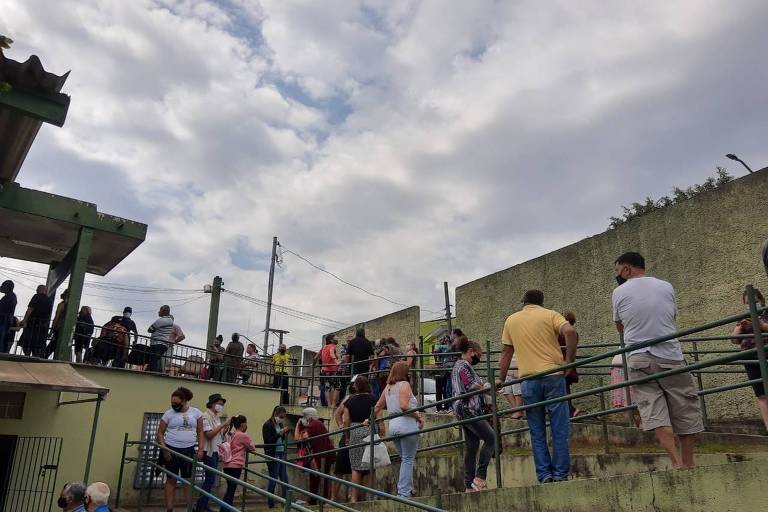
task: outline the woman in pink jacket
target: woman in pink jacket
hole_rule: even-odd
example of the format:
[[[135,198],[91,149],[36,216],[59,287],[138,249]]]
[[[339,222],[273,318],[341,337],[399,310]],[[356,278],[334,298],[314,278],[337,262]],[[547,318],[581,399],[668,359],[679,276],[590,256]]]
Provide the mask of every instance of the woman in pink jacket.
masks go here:
[[[231,458],[223,464],[223,472],[236,479],[240,479],[246,460],[248,452],[255,453],[256,449],[250,436],[246,434],[247,428],[247,418],[241,414],[232,418],[231,423],[231,427],[233,431],[228,439],[231,452]],[[227,479],[227,488],[223,501],[228,504],[232,505],[237,487],[237,483]],[[221,512],[225,512],[225,508],[221,507]]]

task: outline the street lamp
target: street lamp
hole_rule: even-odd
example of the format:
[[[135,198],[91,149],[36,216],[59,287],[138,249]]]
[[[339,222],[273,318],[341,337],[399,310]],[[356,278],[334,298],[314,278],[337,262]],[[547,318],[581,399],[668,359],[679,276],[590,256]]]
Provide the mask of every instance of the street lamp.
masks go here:
[[[749,172],[749,173],[753,173],[753,170],[742,160],[737,156],[734,154],[726,154],[725,156],[730,159],[736,161],[740,162]]]

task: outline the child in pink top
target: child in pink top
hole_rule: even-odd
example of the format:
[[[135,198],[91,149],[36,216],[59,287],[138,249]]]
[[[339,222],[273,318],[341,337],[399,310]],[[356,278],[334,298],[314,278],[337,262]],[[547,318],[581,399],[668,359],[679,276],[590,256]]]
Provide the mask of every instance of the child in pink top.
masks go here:
[[[256,449],[252,440],[246,433],[247,429],[247,420],[245,416],[241,415],[232,418],[231,425],[234,431],[228,439],[230,446],[232,458],[223,464],[223,472],[236,479],[240,479],[246,460],[248,452],[255,453]],[[232,505],[237,487],[237,483],[227,479],[227,488],[223,501],[228,504]],[[225,508],[221,507],[221,511],[224,512]]]

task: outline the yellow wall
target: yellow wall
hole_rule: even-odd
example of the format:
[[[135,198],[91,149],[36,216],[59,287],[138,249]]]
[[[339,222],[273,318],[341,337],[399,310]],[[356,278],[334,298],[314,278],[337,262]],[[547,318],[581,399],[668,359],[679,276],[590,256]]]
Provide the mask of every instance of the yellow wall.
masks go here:
[[[144,412],[163,412],[169,408],[171,392],[179,386],[185,386],[195,394],[191,404],[203,410],[210,394],[219,392],[227,399],[226,410],[227,415],[244,414],[249,420],[250,432],[256,443],[261,442],[260,428],[279,400],[279,392],[275,390],[201,381],[123,370],[75,365],[78,372],[89,379],[111,390],[102,404],[90,475],[90,481],[105,481],[116,492],[124,434],[128,432],[130,440],[138,440]],[[21,436],[53,436],[64,438],[57,480],[57,490],[66,482],[82,480],[95,407],[93,403],[56,406],[58,391],[28,391],[22,420],[0,420],[0,434],[13,434]],[[134,494],[132,483],[135,464],[126,465],[123,483],[123,500],[131,501]],[[78,399],[76,394],[63,394],[62,401]],[[128,453],[136,457],[136,448],[131,448]],[[79,398],[92,398],[89,394]]]

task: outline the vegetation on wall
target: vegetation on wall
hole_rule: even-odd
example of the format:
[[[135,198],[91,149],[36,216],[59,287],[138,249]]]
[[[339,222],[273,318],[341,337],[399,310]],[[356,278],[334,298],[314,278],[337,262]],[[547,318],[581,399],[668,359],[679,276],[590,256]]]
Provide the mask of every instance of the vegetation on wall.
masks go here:
[[[9,49],[14,40],[6,36],[0,34],[0,55],[4,54],[3,53],[3,49]],[[0,93],[6,93],[12,91],[12,86],[8,83],[0,80]]]
[[[685,189],[674,187],[672,192],[672,196],[663,196],[656,201],[648,195],[643,203],[635,202],[628,207],[622,205],[623,213],[621,217],[611,216],[608,228],[610,230],[653,211],[657,210],[680,203],[702,193],[714,190],[720,186],[734,180],[733,176],[731,176],[726,168],[717,166],[715,176],[709,177],[704,183],[691,186]]]

